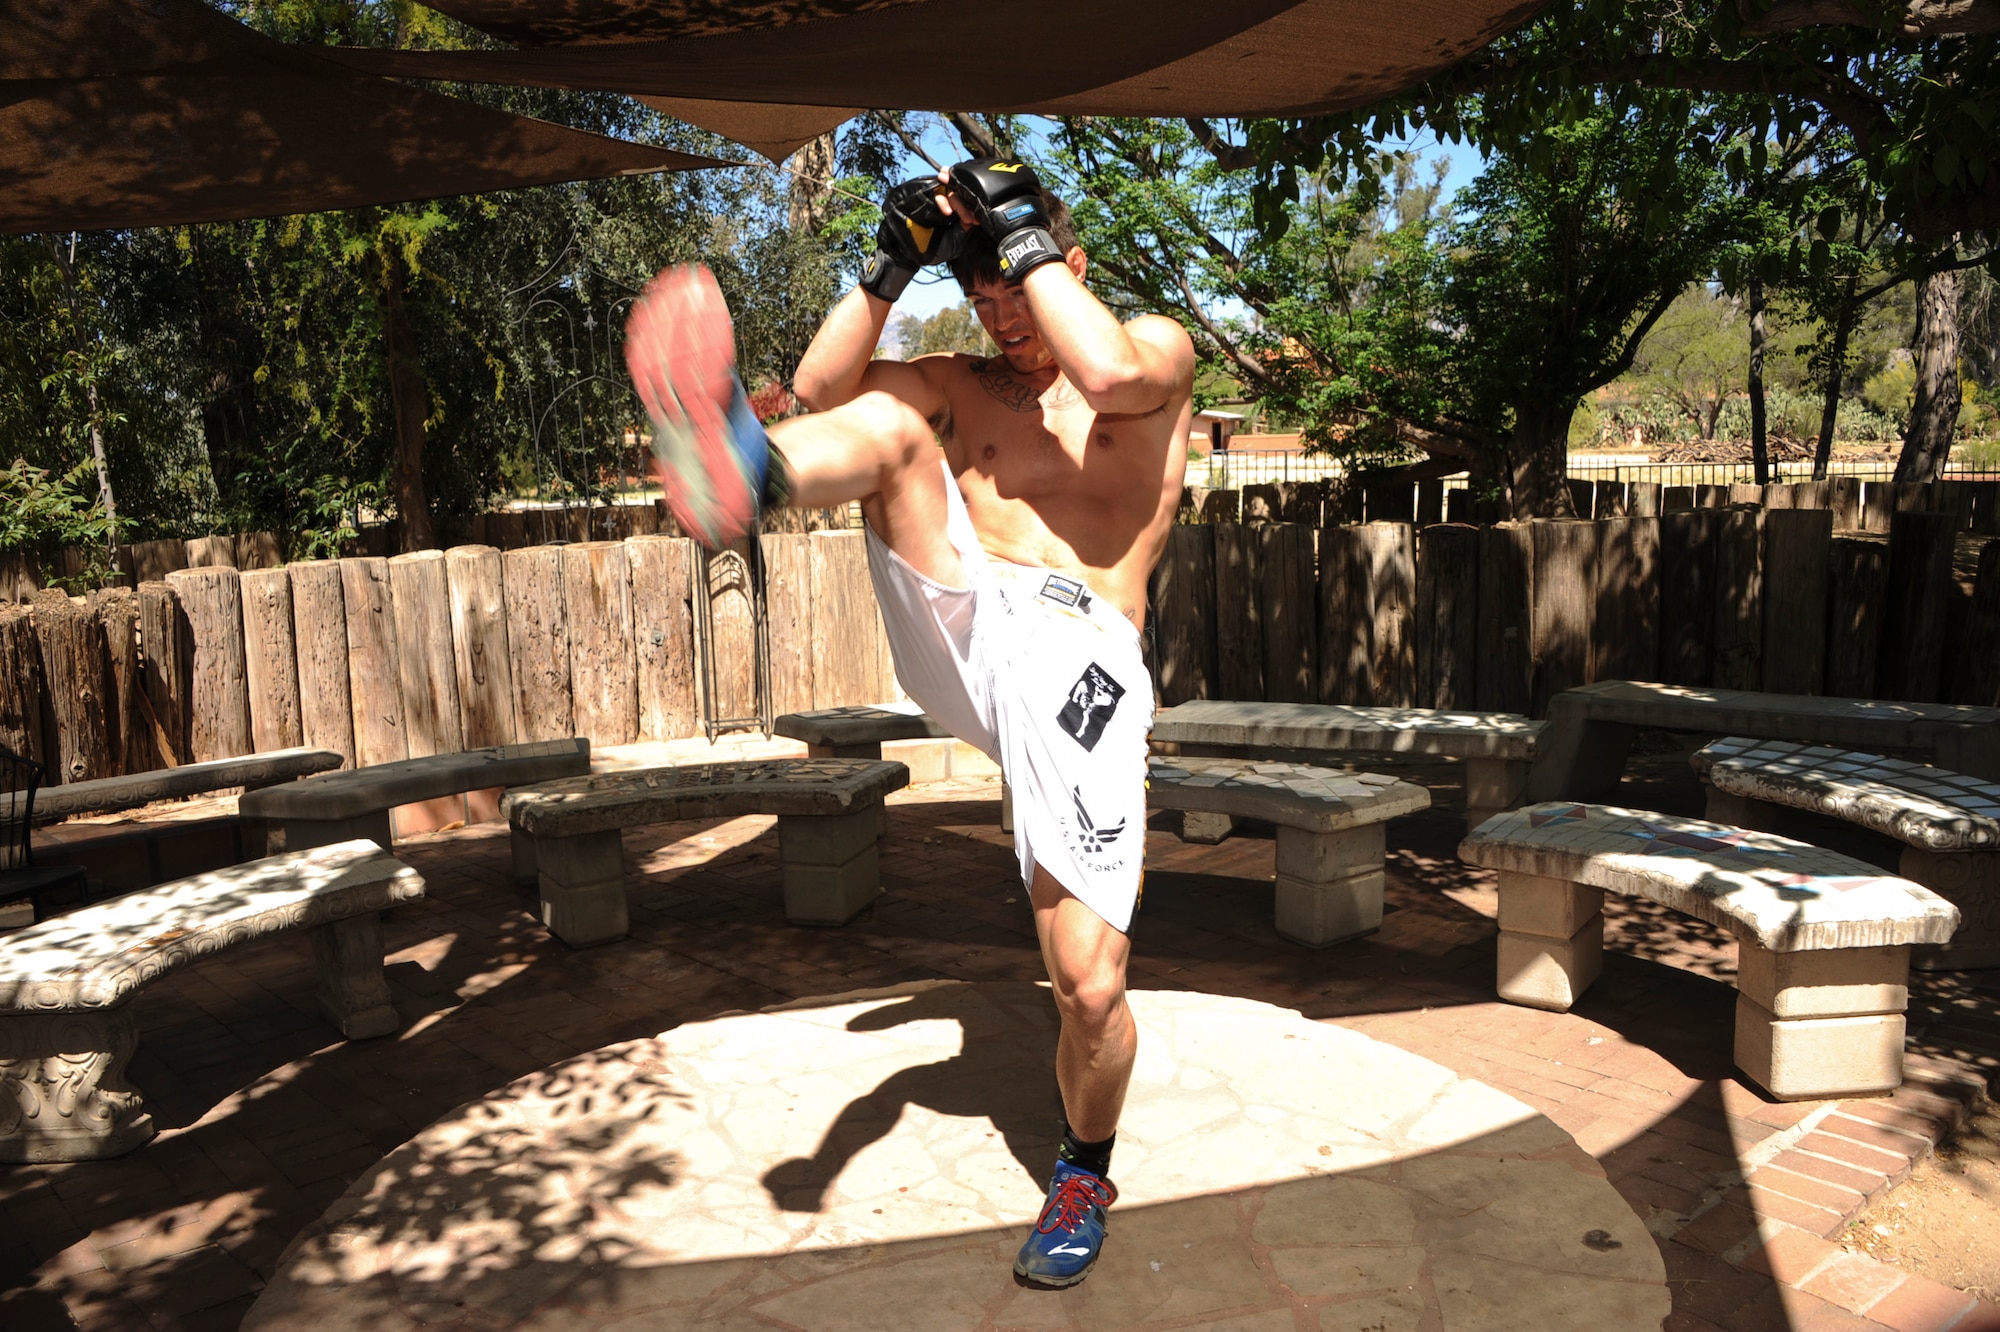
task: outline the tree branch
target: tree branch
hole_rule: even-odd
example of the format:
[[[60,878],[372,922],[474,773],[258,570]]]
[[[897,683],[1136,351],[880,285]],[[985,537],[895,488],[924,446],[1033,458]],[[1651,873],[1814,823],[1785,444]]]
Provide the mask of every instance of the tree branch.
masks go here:
[[[1187,116],[1184,121],[1198,143],[1215,161],[1222,170],[1230,172],[1248,170],[1256,165],[1256,153],[1248,147],[1231,143],[1221,137],[1206,119]]]
[[[989,133],[966,112],[950,112],[947,117],[957,130],[964,145],[975,156],[1000,156],[999,147]]]
[[[920,141],[914,137],[897,121],[879,111],[870,111],[871,115],[888,128],[901,140],[909,151],[923,160],[935,169],[942,170],[942,164],[938,163],[922,146]]]
[[[1880,30],[1890,27],[1885,10],[1852,0],[1778,0],[1768,11],[1757,13],[1753,0],[1737,0],[1747,35],[1769,36],[1815,26],[1852,26]],[[1893,30],[1910,37],[1942,37],[2000,33],[2000,0],[1909,0]]]

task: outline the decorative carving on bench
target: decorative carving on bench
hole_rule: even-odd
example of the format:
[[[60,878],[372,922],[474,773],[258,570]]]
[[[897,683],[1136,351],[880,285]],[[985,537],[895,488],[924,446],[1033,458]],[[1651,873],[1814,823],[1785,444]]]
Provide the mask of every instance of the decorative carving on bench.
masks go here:
[[[320,969],[320,1001],[334,1023],[350,1039],[386,1034],[398,1026],[382,974],[379,911],[424,896],[423,879],[370,842],[358,841],[259,860],[163,885],[45,921],[0,939],[0,1161],[92,1160],[120,1154],[149,1139],[153,1131],[139,1094],[124,1078],[137,1038],[128,1001],[162,975],[237,944],[292,930],[308,930]]]
[[[1441,711],[1428,709],[1195,700],[1158,712],[1150,737],[1156,743],[1177,745],[1185,756],[1228,754],[1305,762],[1320,754],[1422,754],[1459,759],[1463,762],[1468,827],[1520,802],[1547,723],[1515,714]]]
[[[1183,811],[1185,839],[1213,843],[1226,837],[1235,818],[1256,818],[1277,824],[1275,891],[1276,929],[1281,936],[1309,947],[1325,947],[1379,928],[1383,905],[1384,823],[1391,818],[1430,807],[1428,790],[1387,776],[1280,762],[1239,759],[1154,759],[1148,764],[1148,806]]]
[[[516,877],[539,885],[543,922],[563,941],[578,947],[622,938],[628,931],[621,834],[623,828],[683,820],[761,814],[777,815],[787,920],[801,924],[841,924],[880,894],[879,854],[884,796],[909,784],[906,764],[876,760],[811,758],[713,763],[594,774],[513,789],[501,806],[513,830]]]
[[[1690,761],[1709,785],[1709,818],[1752,827],[1771,827],[1777,807],[1797,808],[1861,826],[1906,844],[1898,867],[1901,875],[1944,896],[1959,908],[1964,920],[1949,945],[1917,947],[1912,964],[1925,969],[1958,969],[2000,966],[2000,784],[1908,760],[1822,746],[1729,737],[1704,746]]]
[[[1948,941],[1960,918],[1953,904],[1922,886],[1836,853],[1771,834],[1703,821],[1592,804],[1551,802],[1526,807],[1483,823],[1459,847],[1462,860],[1500,871],[1497,989],[1508,1001],[1565,1012],[1599,975],[1602,949],[1601,899],[1605,890],[1640,896],[1729,930],[1740,940],[1735,1059],[1739,1068],[1781,1100],[1882,1092],[1900,1084],[1910,947]]]
[[[178,767],[41,788],[37,794],[33,818],[36,825],[46,825],[84,814],[111,813],[137,808],[161,800],[184,798],[232,788],[260,789],[339,768],[343,756],[333,751],[301,747],[185,765]],[[0,793],[0,807],[11,803],[12,793]]]

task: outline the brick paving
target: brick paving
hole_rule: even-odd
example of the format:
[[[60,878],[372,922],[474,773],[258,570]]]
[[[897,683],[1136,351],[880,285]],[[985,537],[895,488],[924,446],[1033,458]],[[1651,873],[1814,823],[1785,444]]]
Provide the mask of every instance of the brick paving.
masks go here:
[[[307,943],[286,937],[213,958],[150,987],[136,1002],[142,1044],[130,1070],[162,1130],[155,1142],[118,1161],[0,1170],[0,1325],[10,1329],[234,1329],[289,1241],[378,1157],[454,1107],[558,1059],[723,1012],[915,979],[1008,980],[1040,976],[1039,955],[990,780],[916,787],[891,799],[884,896],[861,921],[834,931],[784,925],[773,819],[667,825],[630,832],[632,938],[572,952],[539,927],[532,896],[512,883],[504,828],[488,825],[410,840],[399,853],[428,879],[430,896],[386,920],[390,979],[405,1030],[381,1041],[341,1043],[317,1015]],[[1731,1076],[1734,944],[1717,930],[1638,901],[1608,900],[1605,973],[1572,1013],[1551,1015],[1493,999],[1493,878],[1457,863],[1459,776],[1451,767],[1397,766],[1396,774],[1432,786],[1438,807],[1391,825],[1387,917],[1375,936],[1318,952],[1277,938],[1268,881],[1273,841],[1252,831],[1215,847],[1180,844],[1165,813],[1149,832],[1147,892],[1136,926],[1132,984],[1244,996],[1359,1029],[1502,1089],[1545,1113],[1591,1152],[1660,1242],[1676,1303],[1670,1329],[2000,1329],[2000,1310],[1846,1250],[1835,1241],[1851,1217],[1904,1176],[2000,1069],[2000,973],[1918,977],[1911,1007],[1911,1079],[1895,1097],[1838,1103],[1772,1103]],[[1637,764],[1624,803],[1693,814],[1701,800],[1681,753]]]

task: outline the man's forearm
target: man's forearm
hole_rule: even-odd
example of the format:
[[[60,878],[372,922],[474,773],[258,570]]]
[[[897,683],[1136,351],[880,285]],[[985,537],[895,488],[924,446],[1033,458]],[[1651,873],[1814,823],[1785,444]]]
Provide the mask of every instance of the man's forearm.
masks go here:
[[[850,401],[861,393],[861,383],[894,306],[856,287],[838,303],[817,332],[797,370],[793,386],[800,401],[811,410],[824,411]]]
[[[1049,263],[1029,273],[1021,283],[1042,338],[1070,384],[1097,410],[1127,410],[1130,404],[1104,401],[1121,395],[1144,377],[1147,365],[1129,332],[1065,265]]]

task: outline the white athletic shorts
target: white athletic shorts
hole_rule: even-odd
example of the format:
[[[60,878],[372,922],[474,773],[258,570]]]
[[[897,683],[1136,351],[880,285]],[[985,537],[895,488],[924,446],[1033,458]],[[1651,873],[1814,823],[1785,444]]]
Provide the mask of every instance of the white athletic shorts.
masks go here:
[[[998,761],[1012,789],[1016,847],[1023,884],[1030,884],[1037,863],[1113,928],[1127,932],[1140,890],[1145,837],[1147,740],[1155,705],[1137,631],[1118,611],[1072,576],[991,559],[980,548],[955,479],[946,467],[950,540],[962,557],[966,586],[951,588],[921,575],[869,529],[867,544],[871,573],[901,685],[939,724]]]

